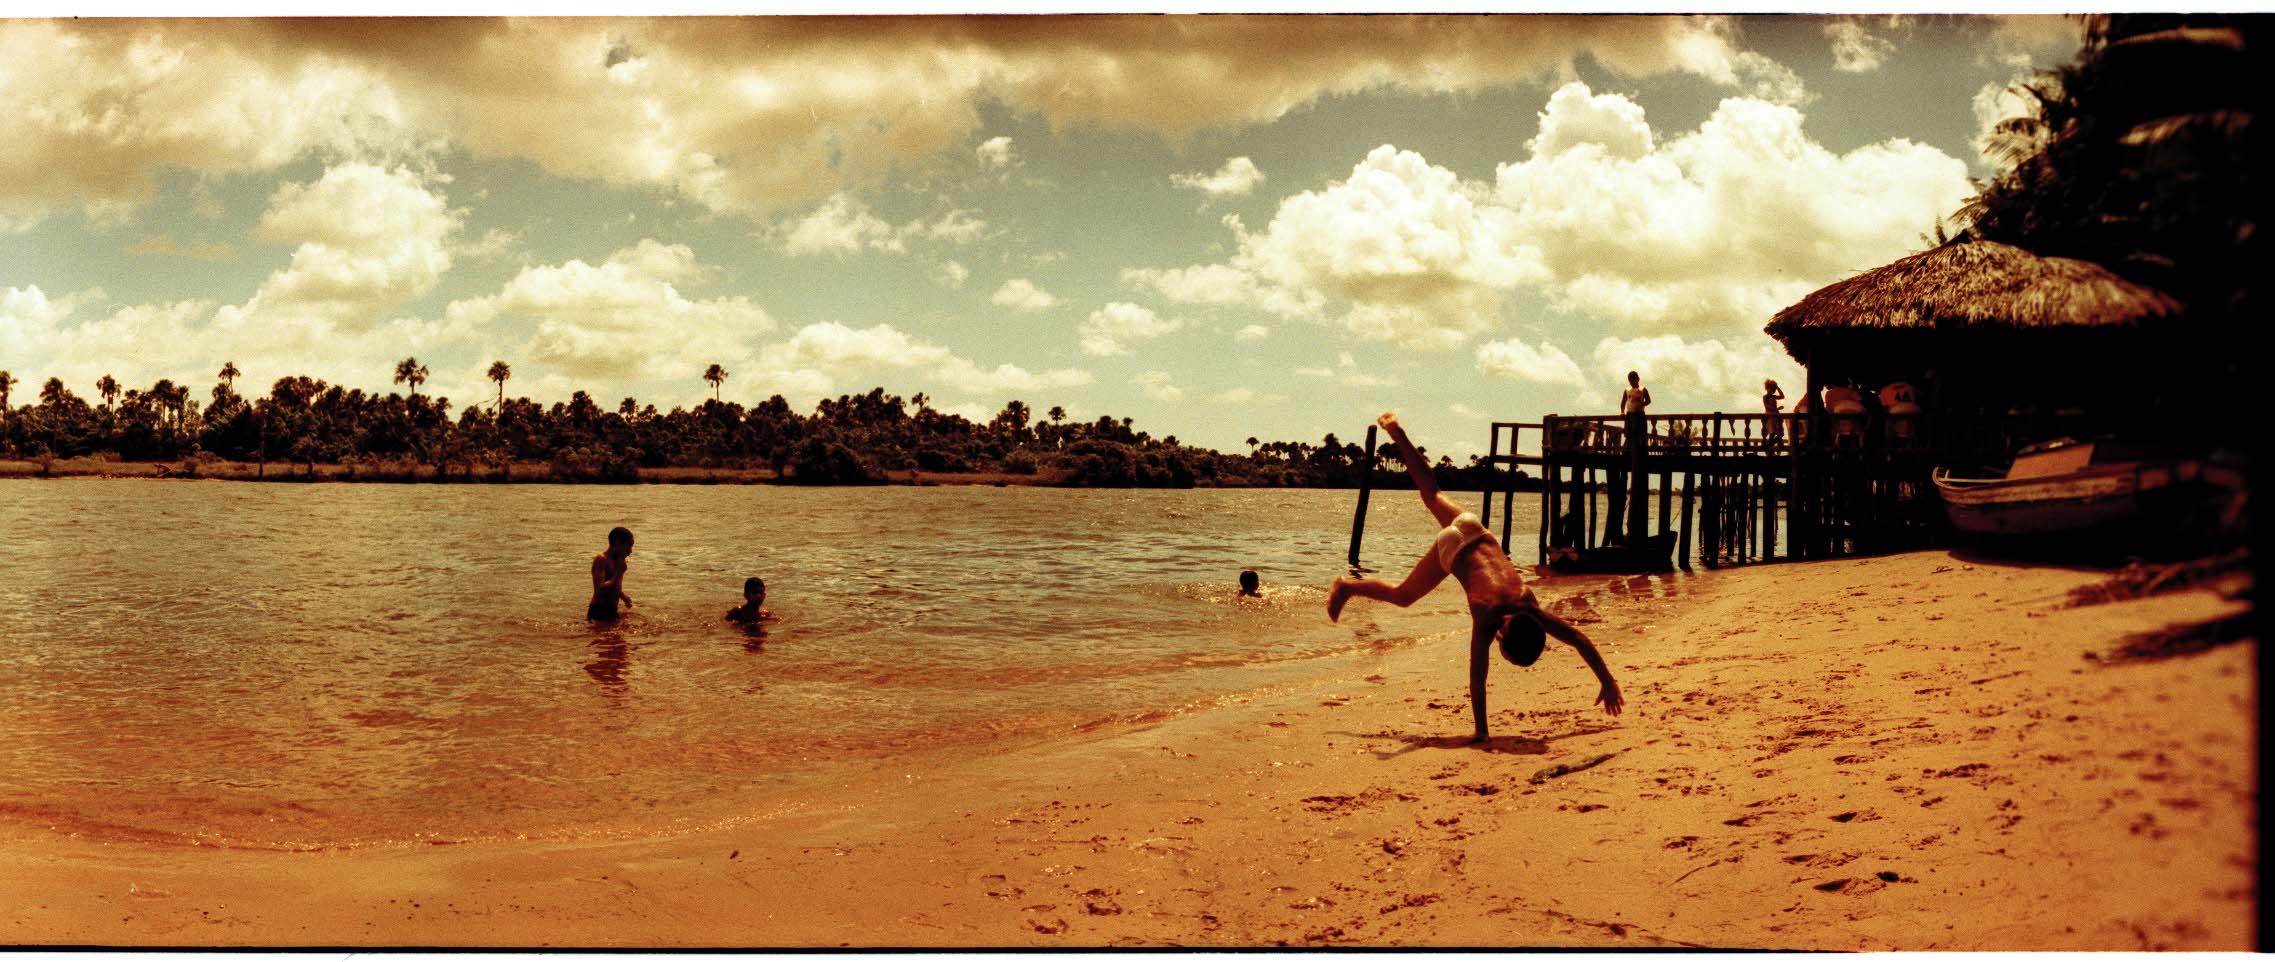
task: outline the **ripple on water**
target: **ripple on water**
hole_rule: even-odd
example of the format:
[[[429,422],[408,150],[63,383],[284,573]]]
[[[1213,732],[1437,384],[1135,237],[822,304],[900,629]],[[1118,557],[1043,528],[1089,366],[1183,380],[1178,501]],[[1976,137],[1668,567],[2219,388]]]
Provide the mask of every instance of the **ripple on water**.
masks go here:
[[[1093,492],[1044,489],[286,485],[113,481],[97,483],[1,482],[0,521],[12,534],[7,573],[15,591],[54,604],[0,604],[0,820],[135,842],[284,848],[650,834],[737,817],[911,746],[950,751],[1160,717],[1332,670],[1338,657],[1442,637],[1459,600],[1402,611],[1378,606],[1326,623],[1322,584],[1341,572],[1351,502],[1349,492]],[[639,604],[618,626],[584,623],[588,559],[616,523],[638,533],[627,588]],[[1378,498],[1369,521],[1369,560],[1401,569],[1433,533],[1412,503]],[[749,575],[765,577],[776,620],[758,640],[720,621]],[[1263,573],[1264,599],[1232,597],[1241,567]]]

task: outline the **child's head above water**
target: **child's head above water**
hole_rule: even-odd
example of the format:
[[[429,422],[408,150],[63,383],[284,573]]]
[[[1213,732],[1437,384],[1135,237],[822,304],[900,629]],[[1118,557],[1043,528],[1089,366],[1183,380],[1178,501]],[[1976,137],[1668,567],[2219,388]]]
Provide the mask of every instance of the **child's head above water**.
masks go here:
[[[619,526],[612,529],[608,535],[609,553],[615,554],[619,557],[630,554],[634,543],[633,533],[626,527]]]
[[[743,588],[743,594],[747,602],[755,606],[763,602],[765,595],[765,586],[763,580],[758,577],[751,577],[746,579]]]
[[[1252,569],[1241,571],[1239,578],[1240,592],[1244,595],[1260,595],[1260,579],[1257,573]]]

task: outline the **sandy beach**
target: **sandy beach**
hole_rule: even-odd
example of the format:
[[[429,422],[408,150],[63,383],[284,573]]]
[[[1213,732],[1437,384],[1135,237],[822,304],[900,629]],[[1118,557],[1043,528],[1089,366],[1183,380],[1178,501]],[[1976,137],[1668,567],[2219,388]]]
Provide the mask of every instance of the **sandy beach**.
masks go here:
[[[719,946],[1691,946],[1800,949],[2251,949],[2255,908],[2254,642],[2168,657],[2116,657],[2126,635],[2224,615],[2238,607],[2208,589],[2074,608],[2066,595],[2108,574],[1921,554],[1702,573],[1633,592],[1615,584],[1577,606],[1563,587],[1543,590],[1596,639],[1626,688],[1629,711],[1613,720],[1592,707],[1588,671],[1561,646],[1528,671],[1497,664],[1491,686],[1495,739],[1484,750],[1461,744],[1468,731],[1463,645],[1454,636],[1354,660],[1347,673],[1321,685],[1256,693],[1237,704],[946,764],[935,757],[878,770],[841,793],[703,832],[630,841],[467,845],[292,853],[96,842],[38,829],[10,829],[0,853],[0,941],[18,945],[688,947]]]

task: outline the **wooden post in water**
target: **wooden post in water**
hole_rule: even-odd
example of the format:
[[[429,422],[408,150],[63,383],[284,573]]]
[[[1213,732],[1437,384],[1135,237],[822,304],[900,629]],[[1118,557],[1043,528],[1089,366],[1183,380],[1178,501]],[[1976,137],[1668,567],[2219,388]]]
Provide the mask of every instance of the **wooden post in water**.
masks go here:
[[[1497,425],[1489,425],[1489,454],[1484,466],[1486,479],[1481,489],[1481,496],[1483,503],[1481,510],[1481,524],[1490,531],[1491,525],[1494,489],[1496,485],[1494,477],[1494,459],[1499,455],[1499,431]]]
[[[1627,521],[1627,536],[1631,545],[1640,545],[1648,536],[1648,477],[1645,467],[1649,431],[1647,418],[1643,418],[1644,428],[1628,438],[1627,452],[1629,457],[1628,478],[1629,483]]]
[[[1552,450],[1552,441],[1556,436],[1556,415],[1550,414],[1543,417],[1541,446],[1543,470],[1541,508],[1536,537],[1539,554],[1538,563],[1547,564],[1551,541],[1550,534],[1558,519],[1557,507],[1558,473]]]
[[[1377,425],[1370,425],[1367,430],[1365,446],[1366,453],[1360,460],[1360,483],[1348,554],[1349,565],[1354,568],[1360,567],[1360,550],[1367,513],[1372,477],[1376,460]]]
[[[1697,474],[1688,471],[1684,475],[1684,488],[1677,546],[1679,566],[1686,571],[1691,569],[1690,561],[1692,548],[1693,532],[1694,494],[1697,482]]]

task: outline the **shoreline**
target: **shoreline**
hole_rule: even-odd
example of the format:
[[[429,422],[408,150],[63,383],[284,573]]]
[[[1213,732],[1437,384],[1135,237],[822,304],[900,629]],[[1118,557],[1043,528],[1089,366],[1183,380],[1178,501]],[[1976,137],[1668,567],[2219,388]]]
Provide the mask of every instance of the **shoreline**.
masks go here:
[[[1591,583],[1592,606],[1560,582],[1543,588],[1604,650],[1630,702],[1618,720],[1593,709],[1588,671],[1560,645],[1529,671],[1496,663],[1490,690],[1495,740],[1467,748],[1466,652],[1453,631],[1414,647],[1356,655],[1325,679],[1154,722],[1077,734],[947,764],[903,759],[735,826],[670,837],[281,853],[109,844],[10,827],[0,857],[8,943],[119,946],[1053,947],[1294,945],[1976,949],[2252,949],[2256,698],[2249,641],[2168,657],[2115,657],[2127,635],[2217,617],[2239,607],[2204,589],[2072,609],[2065,596],[2108,573],[1995,564],[1923,553]],[[1601,764],[1554,778],[1544,773],[1606,755]]]

